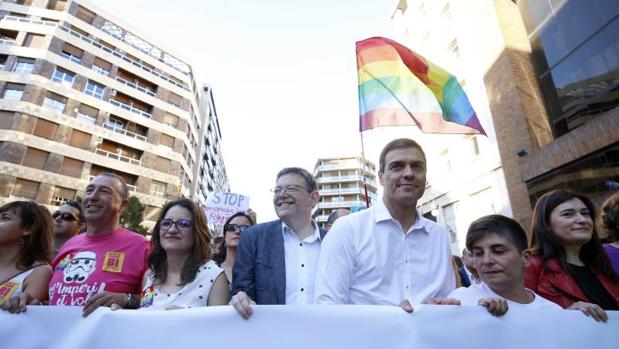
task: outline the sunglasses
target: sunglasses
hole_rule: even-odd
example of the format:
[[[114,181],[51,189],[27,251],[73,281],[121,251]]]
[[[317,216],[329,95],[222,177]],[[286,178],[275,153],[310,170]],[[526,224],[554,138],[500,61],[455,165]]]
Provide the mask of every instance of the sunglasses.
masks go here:
[[[191,220],[185,219],[180,219],[176,221],[174,221],[170,219],[163,219],[160,223],[160,229],[166,231],[170,229],[174,225],[176,226],[177,230],[182,231],[186,231],[190,230],[193,226],[193,222]]]
[[[228,223],[225,230],[228,232],[236,231],[238,229],[241,233],[245,231],[245,230],[249,228],[249,226],[247,225],[229,224]]]
[[[63,212],[57,211],[52,214],[53,219],[58,219],[56,218],[61,217],[62,220],[67,221],[79,221],[72,213],[68,212]]]

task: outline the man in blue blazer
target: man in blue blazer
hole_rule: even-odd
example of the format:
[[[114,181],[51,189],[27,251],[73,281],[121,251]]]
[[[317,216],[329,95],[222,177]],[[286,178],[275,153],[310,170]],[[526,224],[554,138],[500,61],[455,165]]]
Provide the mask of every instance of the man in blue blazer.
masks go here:
[[[249,318],[252,313],[251,304],[309,304],[313,302],[314,283],[320,248],[320,244],[325,232],[311,219],[311,211],[320,199],[316,180],[309,172],[301,168],[291,167],[282,169],[277,175],[275,188],[273,190],[273,204],[279,220],[256,225],[244,231],[239,244],[233,269],[232,296],[230,303],[244,318]]]

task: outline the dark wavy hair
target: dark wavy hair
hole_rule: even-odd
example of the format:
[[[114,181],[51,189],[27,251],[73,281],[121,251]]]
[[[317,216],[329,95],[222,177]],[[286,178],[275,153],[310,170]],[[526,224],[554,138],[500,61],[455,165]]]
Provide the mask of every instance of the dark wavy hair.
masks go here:
[[[194,238],[194,245],[184,263],[181,274],[181,282],[180,286],[186,285],[194,280],[200,266],[211,258],[211,254],[210,245],[211,235],[207,225],[207,219],[203,209],[198,205],[189,199],[182,198],[177,200],[169,202],[163,207],[153,230],[151,241],[152,250],[148,258],[148,263],[157,281],[161,283],[165,282],[167,275],[167,252],[162,248],[160,234],[160,224],[166,214],[172,207],[179,206],[184,208],[191,212],[193,226],[192,231]]]
[[[23,236],[23,245],[21,245],[19,257],[17,264],[17,268],[27,268],[36,263],[42,263],[51,264],[52,236],[52,217],[47,208],[32,201],[15,201],[7,204],[0,207],[0,213],[10,211],[21,218],[21,228],[30,230],[30,234]]]
[[[602,206],[600,216],[598,222],[598,232],[605,234],[605,240],[611,243],[619,239],[619,192],[612,195],[606,200],[604,202]]]
[[[224,262],[227,254],[227,247],[225,243],[225,236],[227,232],[227,228],[231,221],[235,218],[241,216],[247,218],[250,223],[249,225],[252,226],[254,225],[253,220],[250,215],[244,212],[239,211],[228,218],[225,223],[223,227],[223,242],[220,249],[214,253],[213,257],[213,261],[220,265]]]
[[[550,227],[550,217],[553,210],[558,206],[572,199],[578,199],[584,203],[588,210],[593,221],[595,221],[595,208],[591,200],[584,195],[564,190],[554,190],[545,194],[539,198],[535,206],[532,218],[532,228],[531,226],[532,238],[531,249],[533,253],[542,257],[544,268],[549,271],[548,261],[556,257],[563,270],[568,271],[573,277],[573,273],[567,262],[565,249],[559,239],[552,231]],[[581,247],[580,254],[580,258],[586,265],[590,265],[596,268],[601,273],[615,281],[619,281],[619,279],[612,269],[611,265],[596,232],[594,227],[594,229],[591,240]]]

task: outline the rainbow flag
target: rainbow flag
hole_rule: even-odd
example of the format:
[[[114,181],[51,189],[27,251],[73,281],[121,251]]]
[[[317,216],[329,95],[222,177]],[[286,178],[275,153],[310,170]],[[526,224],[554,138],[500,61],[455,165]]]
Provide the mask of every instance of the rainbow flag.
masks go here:
[[[467,97],[457,79],[446,71],[395,41],[381,37],[373,37],[356,43],[356,48],[359,86],[360,132],[377,127],[390,126],[416,125],[425,133],[486,134],[477,117]]]

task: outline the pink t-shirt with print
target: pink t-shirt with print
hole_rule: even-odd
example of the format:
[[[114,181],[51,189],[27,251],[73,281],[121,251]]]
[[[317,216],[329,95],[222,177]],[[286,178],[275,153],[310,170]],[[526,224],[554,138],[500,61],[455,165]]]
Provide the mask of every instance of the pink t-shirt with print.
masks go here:
[[[90,297],[97,293],[105,291],[120,293],[132,293],[136,294],[140,292],[142,277],[148,268],[147,259],[150,249],[150,244],[143,236],[120,227],[112,233],[101,236],[78,235],[66,242],[52,263],[54,272],[49,284],[49,304],[65,306],[83,306]]]

